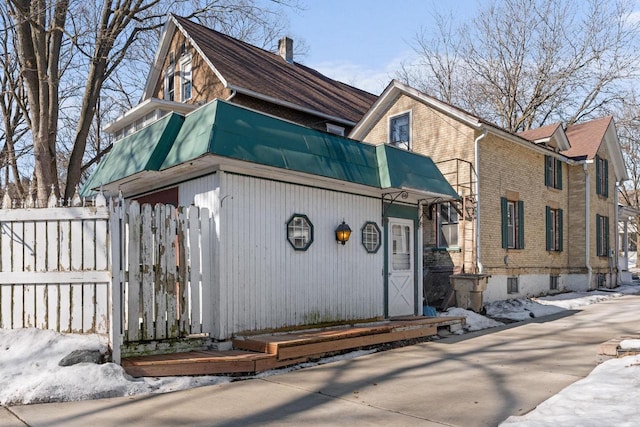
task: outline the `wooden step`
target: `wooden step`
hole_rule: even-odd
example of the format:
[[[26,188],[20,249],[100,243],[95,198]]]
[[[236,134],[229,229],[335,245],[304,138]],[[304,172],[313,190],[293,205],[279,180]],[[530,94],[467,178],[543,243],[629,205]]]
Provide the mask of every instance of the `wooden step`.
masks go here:
[[[301,363],[330,354],[342,351],[386,343],[435,335],[440,327],[459,327],[464,324],[464,318],[445,317],[441,318],[431,318],[420,317],[412,318],[396,319],[384,322],[365,325],[319,329],[278,334],[262,335],[233,339],[234,351],[195,351],[167,354],[123,358],[122,365],[126,372],[132,376],[222,375],[251,374]]]
[[[158,355],[123,358],[121,364],[128,374],[135,377],[142,376],[167,376],[190,375],[213,375],[247,373],[253,373],[263,370],[274,369],[270,366],[276,365],[277,361],[274,355],[236,350],[229,351],[196,351]]]

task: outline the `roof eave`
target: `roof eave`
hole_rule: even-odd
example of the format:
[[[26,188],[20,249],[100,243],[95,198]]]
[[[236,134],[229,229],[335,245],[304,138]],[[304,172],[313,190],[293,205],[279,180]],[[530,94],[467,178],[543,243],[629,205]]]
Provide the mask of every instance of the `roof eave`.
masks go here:
[[[316,110],[275,98],[269,96],[252,90],[235,85],[229,85],[226,87],[236,92],[269,102],[274,104],[279,105],[299,111],[317,116],[331,121],[349,126],[353,126],[357,123],[346,119],[320,112]]]

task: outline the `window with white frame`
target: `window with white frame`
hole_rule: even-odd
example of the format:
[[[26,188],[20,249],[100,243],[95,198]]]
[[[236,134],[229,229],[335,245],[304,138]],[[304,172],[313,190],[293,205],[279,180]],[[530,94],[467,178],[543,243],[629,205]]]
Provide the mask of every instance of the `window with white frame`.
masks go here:
[[[175,101],[175,68],[174,64],[170,64],[165,71],[164,80],[164,99],[170,101]]]
[[[293,248],[300,251],[306,251],[313,241],[313,226],[308,217],[302,214],[294,214],[287,223],[287,239]]]
[[[444,248],[459,247],[458,236],[458,229],[459,219],[457,211],[452,203],[445,203],[437,205],[437,226],[438,230],[437,237],[437,247]]]
[[[181,86],[181,101],[183,102],[191,99],[192,95],[192,63],[191,54],[181,59],[180,64]]]
[[[375,222],[366,222],[362,228],[361,233],[362,244],[368,253],[376,253],[381,245],[381,233],[380,229]]]
[[[408,150],[411,150],[410,131],[410,113],[408,112],[389,118],[389,144],[401,148]]]
[[[562,164],[561,160],[553,158],[553,157],[545,154],[545,186],[557,189],[562,189]]]
[[[502,247],[505,249],[524,249],[524,203],[520,200],[509,200],[503,196],[501,199],[501,212],[502,234]]]

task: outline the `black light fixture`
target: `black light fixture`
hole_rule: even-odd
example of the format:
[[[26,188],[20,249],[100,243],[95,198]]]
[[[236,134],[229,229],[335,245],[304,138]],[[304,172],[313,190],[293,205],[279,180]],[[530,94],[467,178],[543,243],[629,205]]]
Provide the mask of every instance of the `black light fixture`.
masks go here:
[[[335,232],[336,236],[336,240],[343,245],[348,241],[352,230],[350,228],[345,222],[344,219],[341,224],[336,228]]]

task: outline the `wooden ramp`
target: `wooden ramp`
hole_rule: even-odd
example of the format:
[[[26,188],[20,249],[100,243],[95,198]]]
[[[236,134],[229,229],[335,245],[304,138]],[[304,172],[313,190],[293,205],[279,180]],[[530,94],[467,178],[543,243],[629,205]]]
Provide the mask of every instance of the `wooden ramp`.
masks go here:
[[[297,364],[340,352],[387,343],[436,335],[439,328],[446,328],[453,331],[461,328],[465,319],[461,317],[443,317],[435,318],[415,317],[417,318],[398,319],[366,325],[327,328],[287,333],[240,337],[233,340],[234,351],[195,351],[180,353],[124,358],[121,365],[130,376],[157,376],[250,374]]]

